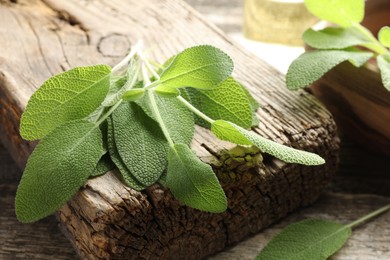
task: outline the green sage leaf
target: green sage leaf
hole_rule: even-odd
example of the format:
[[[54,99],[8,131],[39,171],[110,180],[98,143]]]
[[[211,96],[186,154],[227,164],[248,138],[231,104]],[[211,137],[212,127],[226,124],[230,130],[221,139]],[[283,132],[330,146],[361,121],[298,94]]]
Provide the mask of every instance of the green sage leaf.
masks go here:
[[[381,44],[385,45],[384,46],[389,48],[390,46],[390,28],[389,26],[385,26],[381,28],[378,34],[378,38]]]
[[[43,83],[43,85],[32,95],[22,116],[20,127],[20,133],[23,138],[27,140],[32,140],[41,139],[59,125],[72,120],[84,118],[92,112],[101,104],[107,93],[110,83],[109,84],[111,70],[109,66],[103,65],[85,67],[78,67],[52,77]]]
[[[186,88],[186,97],[189,102],[203,113],[214,119],[221,119],[229,121],[246,128],[250,128],[252,124],[252,107],[247,95],[240,84],[233,78],[229,77],[215,88],[210,90],[202,90],[190,88]],[[202,126],[209,127],[208,123],[198,118],[196,123]]]
[[[373,55],[373,53],[360,51],[346,50],[319,50],[317,51],[305,52],[292,62],[288,70],[286,77],[286,83],[288,88],[292,90],[302,88],[316,81],[332,68],[344,61],[348,61],[357,67],[361,66],[369,60]]]
[[[305,4],[308,10],[314,15],[323,20],[331,22],[339,25],[343,27],[351,27],[355,23],[359,23],[363,21],[364,15],[364,7],[365,5],[364,0],[305,0]]]
[[[306,259],[315,260],[325,260],[341,248],[351,235],[351,228],[333,222],[313,219],[309,219],[291,225],[284,229],[281,233],[274,237],[264,249],[259,254],[256,259],[259,260],[277,260],[281,259],[298,260]]]
[[[177,199],[186,205],[199,210],[217,213],[225,211],[227,207],[227,201],[223,190],[211,167],[200,160],[191,150],[186,144],[176,144],[170,148],[168,158],[168,167],[166,179],[166,184],[167,186],[175,197]]]
[[[143,97],[145,93],[145,90],[142,88],[134,88],[136,89],[131,89],[126,91],[123,95],[123,100],[128,101],[135,101]]]
[[[279,159],[289,163],[296,163],[304,165],[320,165],[325,163],[324,159],[316,154],[291,148],[267,139],[255,133],[242,128],[239,126],[232,123],[221,120],[216,120],[212,125],[211,130],[219,139],[227,141],[241,145],[245,145],[252,144],[259,148],[262,152],[267,153]]]
[[[390,57],[383,55],[379,55],[377,58],[377,63],[380,70],[382,81],[383,84],[388,91],[390,91]]]
[[[303,37],[305,43],[314,48],[319,49],[344,49],[350,47],[359,45],[364,46],[371,43],[360,35],[362,34],[357,33],[354,28],[339,28],[329,27],[319,31],[314,31],[313,29],[309,29],[304,32]]]
[[[168,98],[172,98],[176,97],[180,95],[180,91],[178,89],[167,87],[163,85],[160,85],[154,89],[154,92],[158,95],[162,97]]]
[[[205,89],[214,88],[231,74],[233,70],[233,62],[227,54],[215,47],[206,45],[202,45],[189,48],[176,55],[170,63],[168,67],[163,70],[160,80],[161,84],[167,87],[177,88],[189,86],[196,88]]]
[[[104,152],[102,137],[100,130],[96,125],[86,121],[80,120],[69,122],[54,129],[52,132],[42,139],[30,156],[26,167],[17,191],[15,208],[18,220],[22,222],[32,222],[45,217],[53,213],[66,203],[78,190],[85,182],[95,167]]]
[[[108,130],[107,137],[108,149],[110,157],[118,169],[124,183],[128,186],[138,191],[143,190],[146,186],[139,182],[133,175],[124,163],[118,152],[115,141],[114,130],[112,119],[112,117],[111,117],[107,120],[108,124]]]
[[[144,185],[148,186],[156,182],[163,172],[167,165],[168,143],[163,134],[157,122],[152,119],[135,103],[123,103],[112,113],[112,119],[115,143],[119,155],[126,167],[137,180]]]

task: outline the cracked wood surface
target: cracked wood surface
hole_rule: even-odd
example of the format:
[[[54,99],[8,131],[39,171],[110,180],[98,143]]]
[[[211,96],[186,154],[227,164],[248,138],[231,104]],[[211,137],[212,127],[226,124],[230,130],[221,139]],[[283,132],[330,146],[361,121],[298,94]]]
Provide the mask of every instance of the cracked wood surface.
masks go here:
[[[0,24],[6,24],[0,34],[0,39],[3,45],[0,54],[0,76],[1,140],[22,168],[34,144],[22,141],[17,133],[19,116],[32,92],[49,76],[75,66],[99,63],[115,64],[138,38],[142,38],[153,51],[154,58],[160,61],[185,47],[202,43],[213,44],[228,52],[236,62],[235,74],[250,90],[261,103],[263,109],[257,113],[262,122],[256,130],[262,135],[283,143],[320,153],[328,160],[327,166],[311,168],[284,164],[269,157],[261,161],[258,151],[237,151],[228,153],[232,146],[216,140],[207,132],[198,128],[193,147],[202,159],[212,164],[222,182],[229,198],[229,212],[218,215],[207,214],[183,207],[173,200],[168,192],[157,185],[140,194],[125,187],[111,174],[91,180],[57,215],[79,253],[86,258],[106,257],[123,258],[131,254],[151,258],[157,257],[199,258],[219,251],[262,229],[297,208],[313,203],[329,180],[334,170],[338,143],[335,137],[335,127],[328,113],[309,95],[303,92],[290,93],[285,89],[282,76],[265,63],[242,50],[220,31],[208,23],[190,8],[180,1],[148,1],[149,4],[132,1],[77,1],[47,1],[0,1]],[[9,235],[9,228],[3,233],[6,242],[0,250],[0,254],[11,259],[29,255],[35,249],[28,246],[21,250],[12,241],[21,239],[23,244],[31,245],[36,230],[48,235],[47,239],[36,244],[36,258],[74,259],[74,252],[58,233],[53,217],[31,225],[20,225]],[[4,185],[6,215],[2,220],[6,228],[14,224],[12,199],[16,186],[16,181]],[[24,227],[29,231],[22,235]],[[54,245],[51,240],[60,242]]]

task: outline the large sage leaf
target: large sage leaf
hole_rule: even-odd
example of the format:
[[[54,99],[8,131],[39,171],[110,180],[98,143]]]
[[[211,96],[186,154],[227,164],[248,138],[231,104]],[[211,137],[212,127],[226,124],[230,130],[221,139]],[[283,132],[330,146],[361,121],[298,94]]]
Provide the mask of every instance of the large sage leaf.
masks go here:
[[[80,120],[69,122],[56,128],[42,140],[36,147],[29,159],[17,191],[15,208],[18,220],[22,222],[33,222],[49,215],[53,213],[66,203],[86,181],[104,152],[102,137],[100,130],[96,125],[86,121]]]
[[[186,88],[186,98],[189,102],[203,113],[215,120],[220,119],[226,120],[234,123],[244,128],[250,128],[252,124],[252,107],[247,95],[242,86],[233,78],[229,77],[215,88],[208,90],[203,90],[190,88]],[[208,126],[208,123],[198,118],[197,123],[203,126]]]
[[[112,119],[115,144],[119,155],[126,167],[137,180],[144,185],[148,186],[156,182],[163,172],[167,165],[168,143],[163,134],[157,122],[152,119],[135,103],[124,102],[116,109],[112,115]]]
[[[22,116],[20,127],[20,133],[23,138],[27,140],[32,140],[41,139],[56,127],[64,123],[72,120],[84,118],[95,110],[99,106],[106,96],[110,83],[110,67],[105,65],[97,65],[86,67],[78,67],[52,77],[43,83],[43,85],[32,95]]]
[[[217,178],[209,165],[202,162],[191,150],[186,144],[176,144],[170,148],[168,158],[168,167],[166,179],[166,185],[168,186],[175,197],[177,199],[186,205],[201,210],[216,213],[225,211],[227,207],[226,197],[221,187]]]
[[[282,259],[297,260],[307,259],[314,260],[325,260],[339,250],[351,235],[351,228],[334,222],[313,219],[309,219],[291,225],[286,228],[279,234],[271,240],[271,241],[260,253],[255,260],[278,260]]]
[[[169,87],[176,88],[190,86],[195,88],[206,89],[213,88],[228,77],[231,73],[233,69],[233,62],[228,55],[217,48],[207,45],[200,45],[202,46],[197,46],[186,49],[172,58],[172,60],[166,68],[162,72],[160,81],[162,85]]]
[[[286,77],[286,84],[289,89],[293,90],[305,87],[322,77],[324,74],[337,65],[347,60],[357,67],[361,66],[369,60],[374,54],[370,52],[343,50],[319,50],[317,51],[305,52],[292,62],[288,70]]]

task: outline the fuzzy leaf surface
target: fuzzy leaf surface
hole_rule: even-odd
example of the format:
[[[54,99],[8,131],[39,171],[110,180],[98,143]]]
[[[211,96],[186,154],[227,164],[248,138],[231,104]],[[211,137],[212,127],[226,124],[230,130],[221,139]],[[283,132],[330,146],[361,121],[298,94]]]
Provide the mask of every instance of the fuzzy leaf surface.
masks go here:
[[[225,194],[220,184],[211,167],[200,160],[186,144],[176,144],[172,147],[170,147],[168,158],[168,167],[166,179],[166,184],[167,186],[175,197],[177,199],[186,205],[199,210],[217,213],[225,211],[227,207],[227,202]]]
[[[176,97],[180,95],[180,91],[178,89],[174,88],[167,87],[163,85],[159,85],[161,86],[156,87],[154,91],[157,95],[162,96],[160,97],[171,98]]]
[[[314,48],[319,49],[344,49],[349,47],[358,45],[363,46],[371,43],[363,38],[360,34],[355,32],[354,28],[338,28],[330,27],[319,31],[314,31],[313,29],[309,29],[304,32],[303,37],[305,43]]]
[[[111,160],[113,161],[115,165],[118,169],[124,183],[128,186],[138,191],[143,190],[146,186],[139,182],[133,175],[124,163],[118,152],[115,141],[113,124],[112,121],[112,117],[109,117],[108,121],[107,119],[108,124],[107,139],[108,149]]]
[[[390,57],[382,55],[379,55],[377,58],[377,63],[380,70],[382,82],[385,87],[389,92],[390,90]]]
[[[166,125],[168,131],[170,136],[175,143],[181,143],[190,144],[194,135],[195,127],[194,119],[193,115],[180,101],[175,98],[164,98],[157,95],[152,92],[154,91],[148,91],[145,95],[141,100],[137,102],[142,108],[148,116],[152,118],[157,122],[156,117],[150,105],[151,104],[150,97],[152,95],[154,95],[161,116]]]
[[[56,128],[42,140],[36,147],[29,159],[17,191],[15,208],[18,220],[22,222],[33,222],[45,217],[53,213],[66,203],[78,190],[85,182],[95,167],[104,152],[102,137],[100,130],[96,125],[86,121],[80,120],[69,122]]]
[[[216,120],[212,125],[211,130],[219,139],[227,141],[241,145],[245,145],[252,144],[261,150],[262,152],[267,153],[286,162],[291,163],[296,163],[304,165],[320,165],[325,163],[324,159],[316,154],[304,151],[299,150],[289,147],[280,144],[267,139],[253,132],[247,130],[230,122],[228,122],[221,120]]]
[[[123,95],[123,100],[128,101],[135,101],[143,97],[145,93],[144,89],[140,88],[134,88],[136,89],[131,89],[126,91]]]
[[[163,134],[158,124],[143,111],[141,107],[134,103],[130,103],[124,102],[112,113],[112,118],[115,144],[120,157],[133,176],[141,183],[147,187],[157,181],[166,167],[167,163],[168,143]]]
[[[252,124],[252,107],[246,93],[238,82],[233,77],[229,77],[215,88],[210,90],[204,90],[189,88],[185,88],[187,100],[201,112],[214,119],[221,119],[230,121],[245,128],[250,128]],[[197,118],[197,124],[208,127],[209,123]]]
[[[384,46],[389,48],[390,46],[390,28],[389,26],[385,26],[381,28],[378,34],[378,38],[381,44],[385,45]]]
[[[41,139],[59,125],[72,120],[84,118],[91,113],[99,106],[106,96],[110,83],[110,67],[105,65],[98,65],[86,67],[78,67],[52,77],[43,83],[43,85],[32,95],[22,116],[20,127],[20,133],[23,138],[27,140],[34,140]]]
[[[315,50],[317,51],[306,52],[301,55],[290,64],[286,77],[287,87],[292,90],[298,89],[307,86],[322,77],[324,74],[337,65],[345,61],[351,62],[354,66],[359,67],[368,61],[374,54],[370,52],[342,50]]]
[[[364,0],[305,0],[305,4],[308,10],[314,15],[323,20],[331,22],[339,25],[343,27],[349,27],[356,23],[361,23],[364,17],[364,7],[365,5]]]
[[[313,219],[309,219],[291,225],[286,228],[279,234],[275,236],[256,258],[258,260],[277,260],[282,259],[299,260],[303,259],[320,260],[325,260],[341,248],[351,235],[351,228],[333,222]]]
[[[230,57],[219,49],[208,45],[202,45],[189,48],[176,55],[169,64],[169,66],[162,71],[160,80],[161,84],[167,87],[177,88],[189,86],[194,88],[207,89],[213,88],[228,77],[232,73],[234,65]]]

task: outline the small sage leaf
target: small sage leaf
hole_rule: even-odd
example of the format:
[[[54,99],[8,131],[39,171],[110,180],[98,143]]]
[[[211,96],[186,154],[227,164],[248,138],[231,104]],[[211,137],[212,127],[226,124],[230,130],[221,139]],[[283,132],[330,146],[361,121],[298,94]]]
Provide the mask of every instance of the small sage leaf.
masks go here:
[[[131,89],[126,91],[123,95],[123,100],[128,101],[135,101],[143,97],[145,93],[144,89],[140,88],[134,88],[136,89]]]
[[[322,77],[324,74],[337,65],[345,61],[349,61],[357,67],[361,66],[369,60],[373,55],[373,53],[360,51],[338,50],[319,50],[317,51],[305,52],[292,62],[288,70],[286,77],[286,84],[289,89],[293,90],[305,87]]]
[[[112,118],[114,137],[115,142],[118,153],[126,167],[137,180],[144,185],[148,186],[156,182],[160,177],[167,165],[168,143],[163,134],[157,122],[152,119],[135,103],[123,103],[112,113]]]
[[[382,81],[383,84],[388,91],[390,91],[390,57],[383,55],[379,55],[377,58],[377,63],[380,70]]]
[[[161,84],[168,87],[177,88],[189,86],[196,88],[205,89],[214,88],[231,74],[233,70],[233,63],[231,59],[227,54],[212,46],[204,45],[189,48],[176,55],[165,69],[162,71],[160,80]]]
[[[350,27],[355,23],[359,23],[363,21],[364,15],[364,7],[365,5],[364,0],[305,0],[305,5],[309,11],[320,19],[334,23],[346,28],[346,27]]]
[[[104,152],[102,137],[100,130],[96,125],[86,121],[80,120],[69,122],[54,129],[52,132],[42,139],[30,156],[26,167],[17,191],[15,208],[18,220],[22,222],[32,222],[45,217],[53,213],[66,203],[78,190],[85,182],[95,167]]]
[[[281,259],[298,260],[306,259],[315,260],[325,260],[341,248],[351,235],[351,228],[333,222],[313,219],[309,219],[291,225],[286,228],[279,234],[275,237],[269,243],[260,253],[255,260],[277,260]]]
[[[385,45],[384,46],[389,48],[390,46],[390,28],[389,26],[385,26],[381,28],[378,34],[378,38],[381,44]]]
[[[22,116],[20,127],[20,133],[23,138],[27,140],[34,140],[42,138],[59,125],[72,120],[84,118],[95,110],[99,106],[106,96],[110,83],[110,67],[105,65],[98,65],[86,67],[78,67],[52,77],[43,83],[43,85],[32,95]]]
[[[154,92],[158,95],[162,97],[168,98],[172,98],[176,97],[180,95],[180,91],[178,89],[167,87],[163,85],[160,85],[154,89]]]
[[[262,152],[267,153],[279,159],[289,163],[296,163],[304,165],[320,165],[325,163],[324,159],[316,154],[291,148],[267,139],[255,133],[242,128],[232,123],[221,120],[216,120],[212,125],[211,130],[219,139],[242,145],[248,144],[252,144],[261,150]]]
[[[210,166],[202,162],[191,150],[186,144],[176,144],[170,148],[168,158],[168,167],[166,179],[166,184],[167,186],[175,197],[177,199],[186,205],[196,209],[216,213],[225,211],[227,207],[227,201],[223,190],[220,185],[218,180]]]

